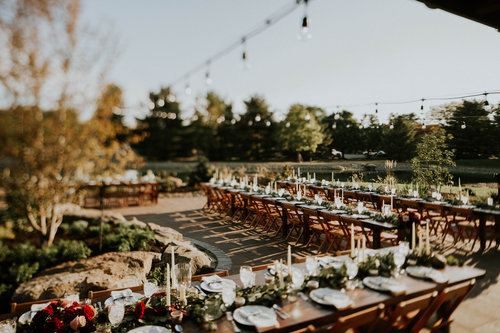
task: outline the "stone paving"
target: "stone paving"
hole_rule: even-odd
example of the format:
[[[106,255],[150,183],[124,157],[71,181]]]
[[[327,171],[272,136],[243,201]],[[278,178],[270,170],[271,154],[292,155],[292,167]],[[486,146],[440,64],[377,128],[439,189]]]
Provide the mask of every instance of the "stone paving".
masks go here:
[[[286,257],[286,242],[263,236],[255,231],[214,216],[208,217],[201,210],[206,200],[202,195],[193,197],[161,198],[157,206],[134,207],[122,208],[113,210],[129,217],[135,216],[140,220],[170,227],[181,232],[184,236],[205,247],[219,257],[219,269],[229,269],[231,273],[237,273],[240,265],[255,265],[269,262],[273,260]],[[500,269],[500,256],[497,249],[492,249],[481,255],[477,254],[467,257],[467,263],[487,271],[486,277],[478,281],[472,292],[456,311],[451,329],[451,333],[463,333],[467,332],[482,333],[500,333],[500,284],[498,280]],[[297,256],[304,256],[308,253],[302,249],[293,254]]]

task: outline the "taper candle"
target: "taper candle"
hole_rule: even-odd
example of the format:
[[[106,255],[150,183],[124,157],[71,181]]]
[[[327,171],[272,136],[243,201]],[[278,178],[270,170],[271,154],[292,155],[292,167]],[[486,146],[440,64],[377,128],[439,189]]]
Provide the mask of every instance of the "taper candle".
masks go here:
[[[429,224],[429,220],[426,221],[425,230],[425,250],[426,254],[430,254],[430,241]]]
[[[288,273],[290,277],[291,276],[292,268],[292,256],[291,247],[292,246],[288,245],[287,262]]]
[[[170,273],[170,266],[167,262],[167,266],[166,271],[167,269],[166,278],[166,305],[167,307],[171,306],[171,285],[170,280],[171,282]]]
[[[354,230],[354,226],[352,222],[351,225],[351,229],[350,227],[351,231],[351,257],[354,257],[355,255],[355,248],[354,250],[355,245],[354,242],[355,244]]]
[[[412,222],[412,228],[411,245],[411,249],[414,250],[415,250],[416,234],[415,227],[415,223]]]

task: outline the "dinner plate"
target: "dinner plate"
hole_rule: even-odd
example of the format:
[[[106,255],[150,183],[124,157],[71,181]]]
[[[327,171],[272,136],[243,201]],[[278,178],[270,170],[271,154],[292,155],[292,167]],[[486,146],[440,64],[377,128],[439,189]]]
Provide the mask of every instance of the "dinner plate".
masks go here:
[[[371,277],[367,277],[363,279],[363,284],[369,288],[375,290],[385,292],[389,292],[393,294],[403,294],[406,290],[406,286],[398,281],[392,278],[388,278],[379,276],[375,276]]]
[[[276,314],[273,309],[264,306],[254,305],[248,305],[236,309],[233,313],[233,317],[236,322],[240,324],[248,326],[263,327],[274,326],[277,322]]]
[[[323,267],[334,267],[335,269],[339,269],[345,262],[351,260],[348,256],[341,257],[323,256],[325,257],[319,257],[318,260],[320,266]]]
[[[110,298],[106,299],[104,304],[105,306],[106,307],[113,304],[117,304],[130,305],[135,303],[142,298],[143,298],[143,294],[135,293],[136,292],[132,293],[132,296],[115,299],[112,298],[114,297],[108,297]]]
[[[233,281],[228,279],[219,279],[221,280],[213,281],[202,281],[200,285],[201,288],[205,291],[214,293],[217,292],[222,292],[225,286],[226,287],[231,288],[235,288],[237,284]]]
[[[353,214],[349,216],[356,219],[366,219],[370,218],[370,216],[361,214]]]
[[[344,293],[340,292],[340,291],[328,288],[319,288],[311,291],[309,295],[312,300],[322,305],[333,306],[338,309],[341,310],[349,308],[353,303],[352,299]]]
[[[440,272],[430,267],[420,266],[410,266],[406,268],[406,270],[407,274],[411,276],[416,278],[429,279],[437,283],[444,283],[448,281],[448,279]]]
[[[127,332],[130,333],[171,333],[172,331],[164,327],[158,326],[140,326],[142,327],[138,327]]]

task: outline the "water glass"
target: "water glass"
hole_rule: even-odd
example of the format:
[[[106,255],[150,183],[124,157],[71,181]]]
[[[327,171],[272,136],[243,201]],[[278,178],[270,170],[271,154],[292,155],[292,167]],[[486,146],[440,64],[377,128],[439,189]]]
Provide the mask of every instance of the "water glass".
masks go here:
[[[358,201],[357,206],[357,208],[358,214],[362,214],[364,210],[364,203],[362,201]]]
[[[396,276],[398,276],[401,268],[404,264],[406,260],[406,256],[403,252],[398,249],[394,253],[394,262],[396,266]]]
[[[108,309],[108,319],[112,326],[116,326],[120,324],[123,320],[125,313],[125,306],[121,303],[113,303],[115,304],[110,305]]]
[[[316,257],[314,256],[307,256],[305,262],[308,275],[313,276],[314,276],[318,273],[319,263]]]
[[[354,278],[357,276],[358,272],[358,265],[355,261],[351,260],[349,260],[345,262],[346,267],[346,271],[349,280],[347,284],[347,288],[351,290],[355,288]]]
[[[234,288],[232,287],[224,287],[221,294],[222,294],[222,299],[224,303],[226,306],[227,307],[231,306],[234,302],[236,297],[236,293]]]
[[[0,323],[0,333],[15,333],[17,328],[17,326],[16,319],[8,319],[1,322]]]
[[[159,291],[158,285],[157,284],[155,280],[146,280],[143,285],[143,289],[144,295],[148,298],[149,298],[154,294]]]
[[[181,284],[187,288],[189,288],[191,284],[192,273],[191,268],[191,264],[189,263],[180,263],[175,265],[174,269],[174,273],[175,279],[178,283],[179,284]]]
[[[297,268],[293,268],[292,271],[291,275],[292,279],[292,288],[296,290],[302,289],[301,288],[304,283],[305,279],[305,275],[303,271],[302,270]]]
[[[410,249],[409,242],[405,241],[401,241],[398,246],[398,250],[406,256],[410,253]]]
[[[255,275],[252,271],[252,267],[250,266],[241,266],[240,269],[240,279],[242,283],[244,288],[248,288],[253,286],[255,282]]]
[[[297,192],[297,196],[296,197],[299,202],[302,198],[302,194],[300,190]]]

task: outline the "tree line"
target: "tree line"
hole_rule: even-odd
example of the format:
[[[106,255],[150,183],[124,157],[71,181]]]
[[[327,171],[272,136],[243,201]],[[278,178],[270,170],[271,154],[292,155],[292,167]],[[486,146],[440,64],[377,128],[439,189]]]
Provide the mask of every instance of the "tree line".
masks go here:
[[[455,152],[457,158],[488,158],[500,155],[500,105],[488,106],[482,101],[475,100],[448,104],[432,110],[432,116],[435,121],[433,125],[424,125],[416,114],[391,115],[389,122],[381,124],[376,114],[365,115],[362,119],[356,119],[351,111],[343,110],[329,115],[321,107],[299,104],[292,104],[283,119],[277,120],[263,96],[254,95],[244,101],[245,112],[240,115],[235,113],[231,104],[214,92],[208,92],[204,97],[203,107],[197,107],[192,118],[183,120],[180,104],[168,87],[150,94],[151,110],[145,118],[137,120],[137,126],[133,131],[136,141],[133,148],[146,159],[160,161],[186,158],[203,155],[212,160],[225,161],[238,160],[249,161],[305,159],[327,160],[332,158],[332,148],[344,154],[360,154],[366,152],[385,151],[385,158],[403,161],[415,156],[417,144],[423,135],[439,128],[444,129],[448,138],[448,144]]]

